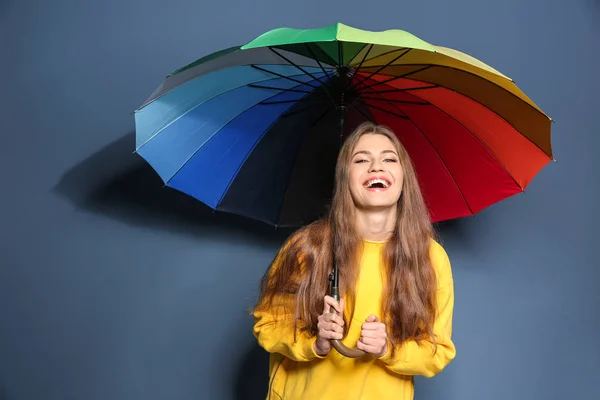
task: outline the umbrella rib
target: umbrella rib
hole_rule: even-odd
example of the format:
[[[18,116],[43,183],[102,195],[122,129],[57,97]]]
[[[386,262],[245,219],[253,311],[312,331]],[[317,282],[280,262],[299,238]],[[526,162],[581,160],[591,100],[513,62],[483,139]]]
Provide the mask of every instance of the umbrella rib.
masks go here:
[[[440,160],[442,164],[446,170],[456,186],[462,197],[471,214],[474,215],[474,213],[465,196],[462,190],[458,184],[454,176],[446,164],[443,158],[439,153],[437,149],[430,140],[420,127],[410,118],[407,118],[423,136],[428,142]]]
[[[288,179],[286,179],[285,188],[283,191],[282,200],[277,213],[277,221],[279,221],[282,213],[285,202],[286,194],[288,192],[291,181],[290,176],[293,174],[298,158],[301,149],[298,149],[294,156],[294,160],[288,174]],[[333,109],[330,107],[326,107],[326,109],[311,125],[313,128],[318,122],[318,121],[325,117],[329,111]]]
[[[269,49],[278,56],[301,71],[320,83],[323,87],[326,93],[330,98],[333,103],[333,99],[330,92],[329,93],[328,87],[324,81],[323,83],[320,79],[293,62],[283,55],[276,51],[273,47],[269,46]],[[319,64],[322,68],[323,70],[323,68],[319,62]],[[327,76],[329,75],[326,72]]]
[[[374,46],[375,45],[371,43],[369,48],[363,57],[361,61],[358,66],[355,70],[356,71],[360,70],[363,64],[366,60],[369,54],[373,48]],[[375,58],[378,56],[374,57]],[[362,49],[361,50],[362,52]]]
[[[511,177],[516,186],[522,191],[524,191],[524,189],[517,181],[514,176],[510,173],[505,165],[498,159],[494,153],[483,141],[461,122],[451,114],[447,112],[443,109],[434,104],[430,103],[429,104],[445,114],[452,119],[466,130],[479,144],[486,152],[492,156],[497,163],[503,168],[507,175]]]
[[[154,133],[145,141],[141,144],[135,149],[134,153],[136,153],[144,146],[148,143],[164,130],[178,119],[190,112],[197,107],[222,95],[249,85],[250,84],[241,84],[243,85],[236,86],[228,89],[222,92],[216,94],[206,99],[200,103],[191,108],[184,113],[180,115],[177,119],[172,121],[158,130],[158,131]],[[263,80],[258,80],[255,82],[259,82],[270,81],[274,79],[265,79]],[[300,84],[296,87],[307,84],[301,81],[296,81]],[[302,74],[296,74],[295,76],[302,76]]]
[[[362,109],[361,106],[356,107],[356,109],[368,120],[372,122],[374,122],[375,118],[371,115],[372,116],[367,115]],[[369,106],[365,103],[362,104],[368,109]]]
[[[407,119],[409,117],[398,107],[393,103],[389,101],[383,96],[377,92],[367,87],[367,88],[371,93],[372,94],[379,95],[380,97],[380,99],[372,99],[375,100],[380,100],[388,101],[389,104],[399,112],[406,116]],[[360,91],[359,93],[357,89],[357,93],[359,94],[359,98],[365,98],[361,96],[360,95]],[[356,99],[354,103],[353,101],[353,105],[356,101]]]
[[[405,115],[398,114],[394,112],[377,106],[370,104],[369,103],[368,107],[373,108],[392,115],[402,119],[409,119],[409,117]]]
[[[385,99],[391,102],[409,104],[418,104],[429,105],[437,109],[447,115],[464,128],[480,145],[486,152],[492,156],[495,160],[504,170],[511,178],[516,185],[522,192],[523,189],[506,167],[495,155],[488,146],[487,146],[469,129],[457,119],[453,116],[441,108],[423,99],[424,103],[399,100],[395,101],[392,99]],[[402,110],[394,104],[389,103],[393,106],[399,111],[405,114],[403,110]],[[413,96],[420,98],[418,95],[410,94]],[[379,94],[379,92],[372,92],[375,94]],[[411,121],[416,127],[416,124],[411,120]],[[407,116],[409,119],[411,118]]]
[[[391,65],[396,61],[411,51],[411,48],[408,48],[407,50],[398,56],[393,59],[388,63],[382,66],[378,69],[370,74],[368,77],[361,81],[356,84],[355,83],[355,88],[359,88],[364,82],[368,80],[373,76],[377,74],[381,71],[387,67]]]
[[[295,82],[300,84],[304,84],[308,86],[312,87],[316,89],[319,86],[315,86],[311,84],[305,83],[301,81],[295,79],[278,73],[273,71],[269,71],[269,70],[258,66],[254,64],[250,64],[251,67],[259,70],[276,76],[281,78]],[[303,74],[298,74],[301,75]]]
[[[417,69],[417,70],[405,73],[398,76],[393,76],[389,79],[375,83],[365,87],[358,87],[358,85],[357,84],[357,88],[361,89],[365,89],[374,87],[383,84],[391,82],[396,80],[401,79],[418,72],[421,72],[432,67],[432,65],[427,65],[422,68]],[[362,81],[361,82],[361,83],[367,80],[368,78]],[[373,77],[373,74],[369,75]],[[388,76],[390,75],[385,75]]]
[[[265,69],[251,63],[251,67],[277,76],[285,79],[312,87],[316,89],[320,88],[319,87],[311,84],[305,83],[296,79]],[[335,104],[334,100],[331,96],[328,91],[325,90],[326,93],[331,101]]]
[[[310,105],[293,111],[287,112],[282,113],[281,117],[284,118],[309,110],[313,109],[317,106],[315,105]]]
[[[529,142],[535,146],[547,156],[553,158],[551,154],[549,154],[544,150],[534,141],[525,135],[504,117],[488,106],[477,99],[463,92],[435,84],[431,82],[420,79],[410,78],[412,79],[427,83],[434,85],[433,87],[443,87],[448,90],[453,90],[474,101],[493,112],[518,132],[522,134]],[[520,98],[508,90],[495,83],[470,72],[451,67],[438,65],[429,65],[426,67],[412,72],[409,74],[420,72],[430,67],[448,68],[469,74],[492,84],[511,95],[537,112],[545,116],[551,120],[551,119],[531,105]],[[396,79],[394,78],[377,83],[380,84],[387,83]],[[392,76],[385,74],[381,74],[387,76]],[[423,89],[430,88],[428,87],[424,87]]]
[[[385,101],[389,103],[413,104],[416,105],[430,105],[430,103],[426,101],[417,101],[403,100],[395,99],[377,98],[361,96],[362,99],[378,101]],[[376,94],[375,92],[372,94]]]
[[[353,79],[356,74],[360,69],[366,58],[372,49],[374,45],[370,43],[370,46],[357,68],[353,71],[352,75],[348,81],[344,89],[345,94],[347,90],[352,82]]]
[[[319,121],[323,119],[332,109],[331,107],[327,107],[324,112],[311,123],[311,128],[317,125]]]
[[[210,141],[213,138],[226,126],[245,112],[257,106],[259,104],[254,104],[232,118],[219,128],[209,137],[205,141],[205,142],[194,151],[193,154],[188,157],[177,170],[165,183],[165,185],[168,185],[172,178],[177,175],[182,168]],[[221,202],[231,183],[231,181],[217,203],[217,207],[220,202]],[[279,95],[279,93],[269,97],[272,98]],[[267,132],[272,125],[272,124],[264,131]],[[280,117],[277,117],[273,123],[279,120]],[[232,179],[233,180],[237,174],[237,170]],[[257,140],[257,144],[258,142],[261,140]]]
[[[251,154],[256,146],[260,141],[260,139],[256,141],[256,142],[251,150],[247,154],[243,161],[240,163],[238,168],[235,173],[230,180],[226,188],[216,204],[216,208],[219,209],[219,205],[222,201],[242,167],[245,163],[250,154]],[[291,113],[282,113],[265,129],[264,134],[266,135],[273,126],[278,123],[281,119],[299,111],[295,111]],[[297,157],[297,152],[292,167],[290,170],[290,174],[291,174],[295,165]],[[284,192],[284,199],[285,197],[285,192],[287,192],[287,187],[291,179],[286,179],[286,188]],[[280,215],[283,204],[283,199],[281,205],[279,212],[277,214],[277,220]],[[327,107],[326,110],[327,111],[331,110],[331,107]],[[322,118],[326,113],[325,113],[320,117]]]
[[[399,48],[379,54],[376,55],[368,60],[368,61],[372,61],[378,58],[394,53],[398,51],[402,51],[406,49],[406,47],[399,47]]]
[[[453,175],[449,169],[441,156],[436,148],[427,136],[415,122],[407,115],[397,106],[394,104],[390,104],[395,108],[404,114],[405,114],[404,118],[414,125],[416,129],[420,132],[430,145],[438,157],[454,183],[461,195],[465,203],[469,210],[472,215],[474,214],[465,196]],[[378,108],[371,104],[369,107]],[[383,109],[379,109],[383,111]],[[392,112],[386,111],[390,113]]]
[[[326,75],[327,77],[327,79],[331,79],[327,71],[326,71],[321,63],[310,47],[308,42],[304,42],[305,46],[315,61],[317,62],[319,66]]]
[[[471,214],[474,214],[465,196],[453,175],[445,163],[443,159],[436,148],[427,136],[415,122],[395,104],[390,104],[399,111],[405,114],[405,119],[406,119],[415,126],[416,129],[420,132],[430,145],[444,166],[460,193],[463,199]],[[371,104],[369,107],[377,108]],[[377,94],[376,92],[373,93]]]
[[[309,93],[313,93],[313,91],[295,89],[283,88],[275,87],[260,85],[252,84],[248,84],[247,86],[252,88],[265,89],[275,90],[285,92]]]
[[[425,105],[430,104],[422,100],[424,102],[413,102],[402,100],[398,100],[388,99],[381,95],[380,93],[373,90],[368,86],[360,89],[365,89],[369,90],[372,94],[378,95],[381,97],[378,99],[370,97],[366,97],[362,96],[359,90],[356,86],[352,85],[354,89],[358,95],[353,101],[350,105],[350,107],[354,106],[360,99],[380,101],[385,101],[394,107],[398,111],[403,114],[405,113],[398,108],[394,106],[393,102],[413,104],[421,104]]]
[[[445,68],[450,69],[471,75],[481,79],[494,85],[507,92],[537,112],[542,114],[547,118],[551,120],[544,112],[539,110],[531,104],[525,101],[518,96],[494,82],[483,77],[479,75],[466,70],[445,65],[435,64],[420,64],[412,63],[410,64],[406,64],[392,65],[395,66],[410,66],[427,65],[428,67]],[[502,78],[506,79],[512,83],[514,83],[514,81],[508,78]],[[421,70],[417,70],[410,73],[422,72]],[[382,75],[393,76],[385,73],[382,73]],[[369,66],[369,68],[374,68],[378,66]],[[430,83],[432,82],[422,81],[425,82]],[[497,76],[501,78],[501,76]]]
[[[446,164],[443,158],[438,151],[431,141],[419,126],[409,117],[407,117],[408,121],[416,128],[427,141],[437,156],[452,180],[462,197],[471,215],[475,215],[465,196],[462,190],[458,184],[454,176]]]
[[[305,95],[304,97],[300,99],[290,100],[276,100],[274,101],[264,100],[257,103],[259,105],[267,105],[278,104],[291,103],[295,103],[303,101],[321,101],[324,99],[320,98],[307,98]]]
[[[405,88],[398,88],[386,90],[378,90],[377,93],[387,93],[402,92],[415,91],[419,90],[430,89],[440,87],[439,85],[432,85],[428,86],[413,87]]]

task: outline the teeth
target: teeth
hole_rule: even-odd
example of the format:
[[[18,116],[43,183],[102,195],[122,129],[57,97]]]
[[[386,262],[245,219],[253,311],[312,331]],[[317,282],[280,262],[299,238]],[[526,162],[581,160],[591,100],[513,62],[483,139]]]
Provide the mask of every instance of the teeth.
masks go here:
[[[388,188],[389,187],[389,183],[385,180],[381,179],[373,179],[366,182],[365,187],[369,188],[378,183],[382,184],[384,188]]]

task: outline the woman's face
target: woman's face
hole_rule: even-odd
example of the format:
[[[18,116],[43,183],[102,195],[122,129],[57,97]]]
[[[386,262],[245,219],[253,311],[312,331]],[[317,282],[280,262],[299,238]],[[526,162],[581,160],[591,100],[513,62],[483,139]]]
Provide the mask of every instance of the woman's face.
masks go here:
[[[349,181],[350,193],[357,208],[365,210],[379,210],[396,206],[402,191],[403,181],[403,170],[396,150],[393,144],[386,136],[378,134],[365,134],[359,140],[352,154],[349,169]]]

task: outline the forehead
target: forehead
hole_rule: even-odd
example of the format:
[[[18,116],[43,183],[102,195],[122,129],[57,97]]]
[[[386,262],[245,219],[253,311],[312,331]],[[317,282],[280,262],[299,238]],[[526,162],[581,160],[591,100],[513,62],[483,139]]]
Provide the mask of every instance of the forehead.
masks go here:
[[[395,154],[396,150],[392,141],[387,137],[383,135],[379,134],[365,134],[359,138],[354,153],[361,151],[367,151],[373,153],[379,153],[385,151],[393,151]]]

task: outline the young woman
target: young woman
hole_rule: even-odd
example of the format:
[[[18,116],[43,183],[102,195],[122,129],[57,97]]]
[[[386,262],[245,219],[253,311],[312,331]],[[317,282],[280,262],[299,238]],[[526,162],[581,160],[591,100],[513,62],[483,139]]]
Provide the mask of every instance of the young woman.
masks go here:
[[[446,252],[436,240],[427,210],[408,154],[391,130],[382,126],[366,123],[359,126],[346,140],[337,160],[335,192],[329,216],[297,231],[283,245],[263,279],[258,303],[254,311],[254,333],[260,346],[270,353],[269,399],[413,400],[414,396],[413,376],[433,377],[455,358],[455,347],[451,339],[454,298],[452,272]],[[340,303],[328,295],[328,278],[335,258],[340,272]],[[331,339],[337,339],[349,347],[355,347],[367,353],[359,358],[344,357],[332,347]]]

